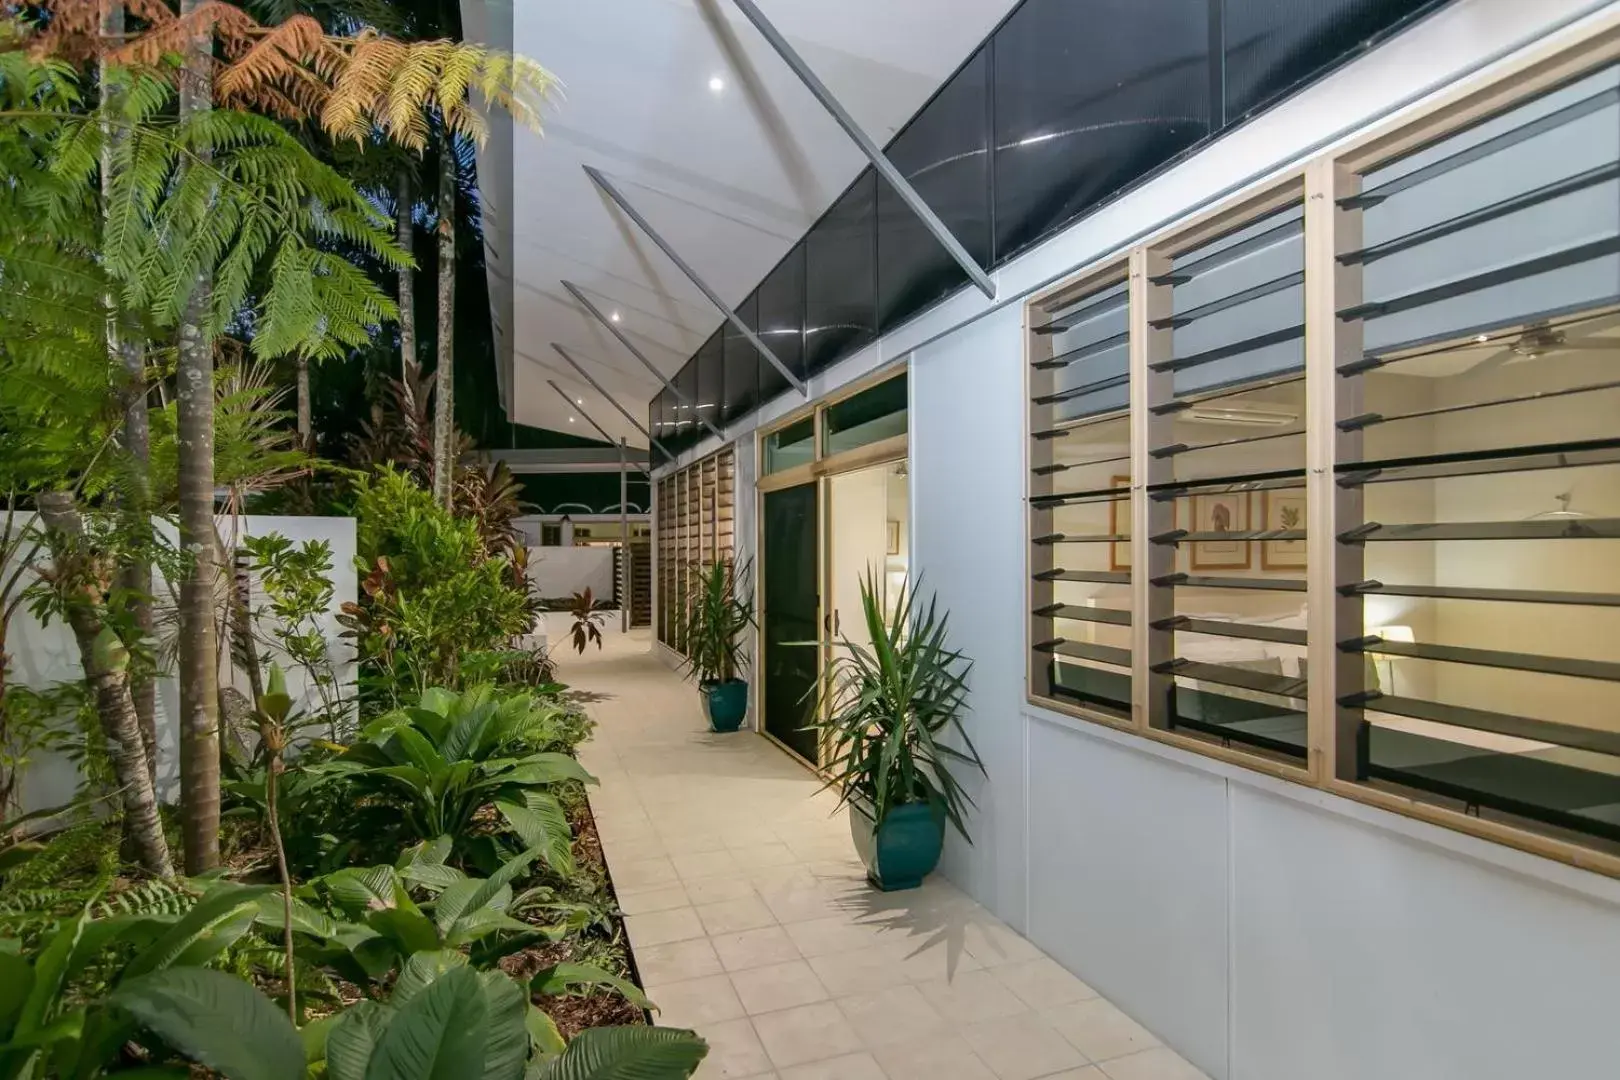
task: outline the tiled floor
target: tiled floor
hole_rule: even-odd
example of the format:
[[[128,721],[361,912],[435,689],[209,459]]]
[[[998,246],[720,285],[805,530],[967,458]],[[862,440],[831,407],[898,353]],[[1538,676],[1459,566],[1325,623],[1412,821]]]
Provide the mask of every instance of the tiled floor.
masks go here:
[[[645,633],[611,637],[603,651],[561,658],[563,680],[596,698],[590,707],[600,726],[581,756],[602,783],[590,797],[643,982],[660,1009],[659,1023],[696,1029],[712,1046],[698,1077],[799,1080],[1200,1080],[1204,1075],[937,874],[917,891],[884,895],[867,886],[852,850],[846,819],[814,776],[765,739],[749,733],[721,736],[706,733],[696,691],[651,655]]]

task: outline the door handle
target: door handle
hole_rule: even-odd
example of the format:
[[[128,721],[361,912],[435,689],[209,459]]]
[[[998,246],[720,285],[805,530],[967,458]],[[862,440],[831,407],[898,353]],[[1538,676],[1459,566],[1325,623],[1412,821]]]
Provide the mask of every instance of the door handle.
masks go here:
[[[834,635],[841,635],[841,620],[839,611],[835,609],[833,616],[833,631]]]

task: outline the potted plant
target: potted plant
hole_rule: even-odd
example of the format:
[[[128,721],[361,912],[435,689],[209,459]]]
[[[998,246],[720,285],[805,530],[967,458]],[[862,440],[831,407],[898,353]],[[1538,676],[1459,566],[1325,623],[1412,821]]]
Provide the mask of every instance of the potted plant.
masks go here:
[[[682,637],[687,651],[686,669],[697,680],[713,732],[737,732],[747,713],[749,684],[739,676],[747,661],[742,649],[742,635],[754,622],[752,595],[741,592],[741,584],[751,578],[751,560],[738,567],[719,559],[697,571],[683,616]]]
[[[914,592],[902,585],[888,614],[873,573],[862,581],[861,598],[869,644],[842,639],[842,648],[829,667],[822,704],[813,723],[828,743],[828,784],[849,807],[852,836],[874,886],[885,891],[915,888],[938,865],[947,821],[971,844],[963,816],[973,802],[951,773],[956,766],[985,770],[961,723],[970,661],[947,645],[947,618],[930,598],[926,608],[915,607]]]

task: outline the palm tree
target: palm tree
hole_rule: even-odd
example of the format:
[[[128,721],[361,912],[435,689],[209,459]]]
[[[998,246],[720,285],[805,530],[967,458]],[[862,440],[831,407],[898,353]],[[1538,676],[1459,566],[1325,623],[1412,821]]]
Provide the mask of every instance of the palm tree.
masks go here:
[[[182,831],[186,873],[193,876],[215,868],[219,859],[218,831],[220,814],[218,640],[214,606],[220,571],[215,529],[213,341],[207,324],[211,321],[211,265],[198,266],[178,329],[177,385],[179,538],[190,560],[179,589],[180,637],[178,651],[180,711],[179,723],[180,779],[183,794]],[[192,37],[185,55],[178,102],[181,123],[193,122],[212,108],[213,34],[201,32]],[[181,0],[181,15],[193,14],[207,0]]]

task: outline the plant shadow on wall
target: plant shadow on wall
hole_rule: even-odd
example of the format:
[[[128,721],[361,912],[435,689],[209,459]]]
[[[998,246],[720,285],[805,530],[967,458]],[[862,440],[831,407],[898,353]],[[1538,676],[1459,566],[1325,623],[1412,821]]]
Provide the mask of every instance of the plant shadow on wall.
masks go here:
[[[747,667],[748,656],[744,648],[744,633],[755,624],[752,594],[745,586],[753,577],[751,559],[737,565],[720,558],[705,566],[693,565],[690,592],[678,614],[676,640],[686,643],[685,671],[698,683],[712,731],[719,733],[737,732],[746,718],[748,704],[748,683],[740,677]]]
[[[885,892],[914,888],[938,865],[947,823],[971,844],[965,817],[974,803],[952,772],[960,767],[988,775],[962,723],[971,661],[948,645],[948,617],[931,597],[925,607],[917,606],[917,585],[901,585],[887,613],[876,574],[869,570],[860,584],[866,643],[843,637],[822,685],[812,728],[820,732],[828,748],[827,786],[839,793],[839,806],[848,806],[853,839],[873,885]]]

